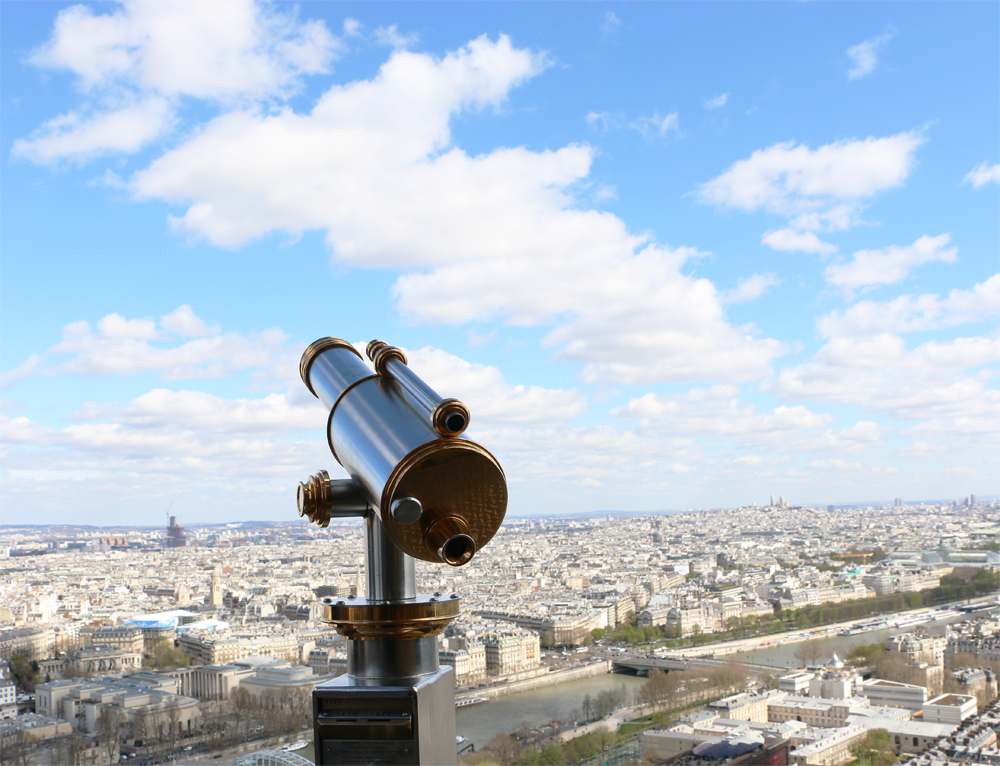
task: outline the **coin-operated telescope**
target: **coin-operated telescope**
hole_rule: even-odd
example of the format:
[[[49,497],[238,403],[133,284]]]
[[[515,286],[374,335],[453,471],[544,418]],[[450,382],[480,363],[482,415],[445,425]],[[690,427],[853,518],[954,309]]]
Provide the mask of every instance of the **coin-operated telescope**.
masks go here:
[[[299,364],[302,381],[328,408],[327,434],[330,450],[352,478],[332,481],[324,470],[298,486],[298,513],[325,528],[332,518],[359,516],[364,520],[367,590],[365,596],[321,599],[323,621],[335,626],[349,642],[348,673],[314,688],[313,701],[316,764],[456,764],[453,668],[438,664],[436,637],[460,612],[458,594],[416,594],[413,559],[463,566],[493,537],[503,520],[507,502],[506,480],[498,462],[487,450],[462,435],[471,419],[468,408],[456,399],[443,399],[410,370],[403,352],[376,339],[366,347],[374,371],[350,343],[339,338],[323,338],[308,346]]]

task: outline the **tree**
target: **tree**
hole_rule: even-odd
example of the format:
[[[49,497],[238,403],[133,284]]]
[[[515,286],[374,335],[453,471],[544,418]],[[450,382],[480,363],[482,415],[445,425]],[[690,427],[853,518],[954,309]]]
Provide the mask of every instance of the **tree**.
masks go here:
[[[897,762],[899,758],[893,753],[889,731],[885,729],[872,729],[864,739],[857,742],[851,747],[852,754],[859,760],[860,766],[889,766]]]
[[[823,650],[821,644],[816,639],[811,639],[800,643],[797,647],[794,654],[795,658],[804,666],[808,667],[816,664],[823,654]]]
[[[923,685],[924,675],[920,670],[909,664],[901,655],[885,654],[876,661],[874,672],[875,677],[890,681],[907,684]]]
[[[983,663],[978,659],[976,655],[969,653],[956,653],[950,661],[949,668],[953,670],[956,669],[976,667],[982,667]]]
[[[83,759],[81,754],[91,746],[84,730],[77,729],[72,731],[69,736],[58,741],[57,747],[53,763],[79,764]]]
[[[109,762],[114,763],[121,744],[126,734],[128,726],[128,719],[126,715],[121,709],[107,705],[102,705],[96,724],[96,732],[108,756]]]
[[[862,666],[876,663],[885,653],[885,643],[878,643],[853,647],[848,654],[847,662],[854,666]]]
[[[593,701],[590,694],[588,693],[583,697],[582,708],[584,718],[589,721],[593,719]]]
[[[780,678],[777,673],[770,671],[763,671],[758,676],[758,681],[760,682],[764,689],[771,690],[779,688]]]
[[[230,696],[230,711],[234,725],[234,734],[236,739],[246,739],[249,733],[250,725],[255,717],[256,707],[254,696],[245,689],[239,687]]]
[[[173,642],[166,637],[161,636],[155,642],[149,654],[144,655],[143,666],[156,670],[161,669],[169,669],[190,666],[190,658],[181,650],[174,646]]]
[[[34,761],[32,749],[34,743],[23,728],[17,727],[0,736],[0,763],[7,764],[19,764],[19,766],[29,766]]]
[[[646,682],[637,694],[637,701],[641,704],[648,705],[657,710],[665,703],[669,704],[673,699],[677,691],[677,679],[674,672],[666,672],[656,669],[651,669]]]
[[[131,736],[138,746],[148,746],[156,744],[160,739],[160,720],[161,714],[150,705],[134,708],[131,714],[129,725]]]
[[[541,766],[563,766],[566,762],[563,757],[562,750],[558,744],[552,742],[544,747],[532,762]]]
[[[170,697],[166,703],[164,710],[164,717],[168,732],[167,738],[172,748],[176,747],[176,743],[180,733],[180,703],[177,697]]]
[[[731,692],[732,691],[745,689],[748,677],[748,672],[743,662],[739,660],[730,660],[723,666],[714,670],[713,674],[719,687],[724,690]]]
[[[591,632],[591,636],[595,641],[603,639],[605,636],[605,630],[601,628],[594,628]]]
[[[224,701],[217,699],[201,701],[199,708],[201,715],[201,731],[213,742],[217,741],[221,739],[226,728],[226,724],[224,706]]]
[[[19,653],[15,653],[10,658],[8,662],[12,678],[16,685],[28,693],[34,692],[38,676],[39,666],[36,660],[28,661],[24,655]]]
[[[523,749],[522,745],[510,734],[498,733],[490,740],[485,749],[494,752],[504,766],[512,764],[518,759]]]

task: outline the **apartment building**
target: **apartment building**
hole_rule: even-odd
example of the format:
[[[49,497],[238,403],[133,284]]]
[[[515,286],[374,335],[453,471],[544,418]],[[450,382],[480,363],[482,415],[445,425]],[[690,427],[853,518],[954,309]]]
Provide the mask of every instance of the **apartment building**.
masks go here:
[[[485,652],[486,671],[488,675],[508,675],[535,668],[540,664],[540,643],[537,635],[525,633],[492,633],[486,636],[483,641]]]
[[[92,633],[92,645],[110,647],[124,651],[142,654],[144,649],[144,638],[141,628],[125,626],[127,627],[99,627]]]

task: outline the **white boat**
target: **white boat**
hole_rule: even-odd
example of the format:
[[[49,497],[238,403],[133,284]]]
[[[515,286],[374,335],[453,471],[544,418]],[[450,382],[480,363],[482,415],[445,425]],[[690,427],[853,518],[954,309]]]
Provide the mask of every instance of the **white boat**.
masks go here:
[[[310,744],[308,740],[301,739],[294,742],[290,744],[283,746],[280,750],[284,752],[292,752],[304,748]]]
[[[484,703],[489,701],[489,697],[472,697],[461,699],[455,701],[455,707],[457,708]]]
[[[880,618],[856,624],[852,627],[840,631],[839,635],[844,635],[846,636],[883,629],[891,626],[889,620],[885,618]]]
[[[466,741],[466,737],[462,735],[456,735],[456,744],[459,745],[465,742]]]
[[[918,615],[912,615],[901,617],[895,621],[895,627],[905,627],[923,624],[930,621],[933,618],[929,615],[922,614]]]

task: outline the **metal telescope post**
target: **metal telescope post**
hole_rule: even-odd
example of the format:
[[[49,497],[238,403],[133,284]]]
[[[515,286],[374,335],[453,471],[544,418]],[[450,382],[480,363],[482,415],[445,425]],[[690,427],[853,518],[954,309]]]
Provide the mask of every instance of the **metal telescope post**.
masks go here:
[[[352,478],[332,481],[324,470],[298,486],[298,514],[325,528],[332,518],[363,517],[367,584],[365,596],[322,599],[323,622],[334,625],[349,642],[348,672],[313,689],[315,763],[348,765],[403,764],[434,766],[457,763],[455,740],[454,670],[438,663],[436,637],[461,611],[458,594],[416,594],[414,559],[463,566],[493,537],[503,520],[507,501],[506,481],[500,465],[487,450],[461,435],[469,423],[469,409],[456,399],[442,399],[408,368],[403,351],[376,340],[366,348],[375,372],[348,341],[325,337],[308,346],[299,365],[303,382],[328,408],[327,436],[332,453]]]

